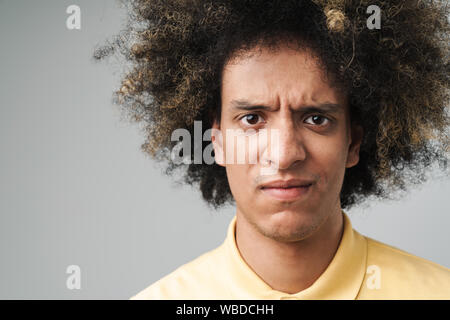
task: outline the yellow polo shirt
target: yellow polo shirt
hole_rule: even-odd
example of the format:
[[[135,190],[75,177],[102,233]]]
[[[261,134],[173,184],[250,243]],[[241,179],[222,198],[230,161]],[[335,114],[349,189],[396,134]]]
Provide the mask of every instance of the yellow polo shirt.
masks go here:
[[[233,217],[228,227],[227,237],[222,245],[181,266],[177,269],[154,283],[129,299],[204,299],[208,300],[227,299],[288,299],[292,300],[313,299],[450,299],[450,269],[364,236],[353,229],[349,217],[343,212],[344,218],[344,231],[337,251],[327,268],[311,286],[297,293],[291,294],[274,290],[267,284],[252,270],[241,256],[235,241],[236,216]]]

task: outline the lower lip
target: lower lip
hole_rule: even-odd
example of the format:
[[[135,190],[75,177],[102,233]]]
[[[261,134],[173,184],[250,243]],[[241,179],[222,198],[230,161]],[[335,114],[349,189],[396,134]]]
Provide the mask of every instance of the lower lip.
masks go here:
[[[297,200],[298,199],[305,195],[309,190],[311,186],[311,185],[303,187],[281,188],[263,188],[261,189],[264,193],[273,198],[278,200],[287,201]]]

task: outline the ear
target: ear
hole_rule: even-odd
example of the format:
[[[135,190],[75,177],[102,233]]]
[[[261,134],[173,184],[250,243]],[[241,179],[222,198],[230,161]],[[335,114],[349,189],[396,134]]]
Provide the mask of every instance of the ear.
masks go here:
[[[215,119],[212,126],[211,135],[211,140],[213,144],[215,161],[218,165],[222,166],[226,166],[223,164],[225,163],[224,158],[223,137],[220,129],[220,125]]]
[[[357,124],[352,124],[351,127],[351,137],[348,152],[346,165],[346,169],[354,166],[358,164],[359,160],[359,153],[364,134],[362,126],[361,126]]]

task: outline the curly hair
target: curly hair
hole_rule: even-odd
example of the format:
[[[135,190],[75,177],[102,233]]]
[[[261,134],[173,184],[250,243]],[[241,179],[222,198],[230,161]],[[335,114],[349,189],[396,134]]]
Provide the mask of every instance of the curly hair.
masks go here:
[[[425,173],[430,165],[437,162],[443,170],[447,169],[449,146],[449,33],[448,8],[444,1],[418,0],[390,1],[354,0],[275,0],[271,1],[249,0],[125,0],[128,10],[128,23],[122,32],[95,51],[94,58],[99,60],[116,53],[121,54],[132,67],[124,76],[119,90],[114,93],[115,101],[125,112],[131,121],[144,124],[146,140],[141,146],[142,151],[166,165],[166,174],[172,174],[177,168],[183,172],[183,183],[199,186],[204,200],[215,208],[233,200],[225,169],[217,164],[174,164],[170,159],[170,151],[176,143],[169,138],[176,128],[186,128],[194,137],[194,120],[202,120],[204,131],[211,127],[214,119],[220,120],[221,105],[220,94],[222,71],[227,62],[259,46],[276,50],[287,43],[296,43],[298,47],[312,50],[332,83],[348,93],[351,120],[363,126],[364,134],[358,165],[346,170],[340,197],[342,208],[347,208],[369,197],[388,198],[391,193],[425,181]],[[369,29],[367,7],[375,3],[381,10],[381,29]]]

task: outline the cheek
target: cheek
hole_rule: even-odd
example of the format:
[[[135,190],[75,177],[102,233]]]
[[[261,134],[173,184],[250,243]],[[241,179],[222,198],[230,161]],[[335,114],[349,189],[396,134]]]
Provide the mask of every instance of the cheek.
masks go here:
[[[233,175],[239,175],[233,173],[236,172],[240,174],[249,170],[249,166],[256,166],[260,164],[261,158],[267,151],[268,145],[267,147],[268,141],[267,134],[262,134],[250,129],[243,133],[240,133],[236,130],[234,135],[230,130],[224,137],[223,149],[225,162],[228,168],[226,169]]]
[[[251,191],[251,178],[249,175],[249,170],[247,165],[226,165],[226,171],[229,185],[231,192],[233,196],[236,201],[240,202],[240,199],[247,200],[253,198],[248,195]]]
[[[258,147],[255,139],[257,135],[239,134],[232,131],[225,131],[223,138],[223,149],[225,161],[225,168],[230,189],[234,199],[238,201],[253,198],[248,194],[251,192],[252,182],[250,174],[250,167],[256,163],[258,158]]]
[[[308,149],[310,158],[310,162],[313,169],[320,177],[320,184],[327,189],[340,187],[345,171],[345,167],[347,156],[347,149],[345,143],[345,139],[330,139],[324,138],[323,141],[316,141],[309,144]]]

